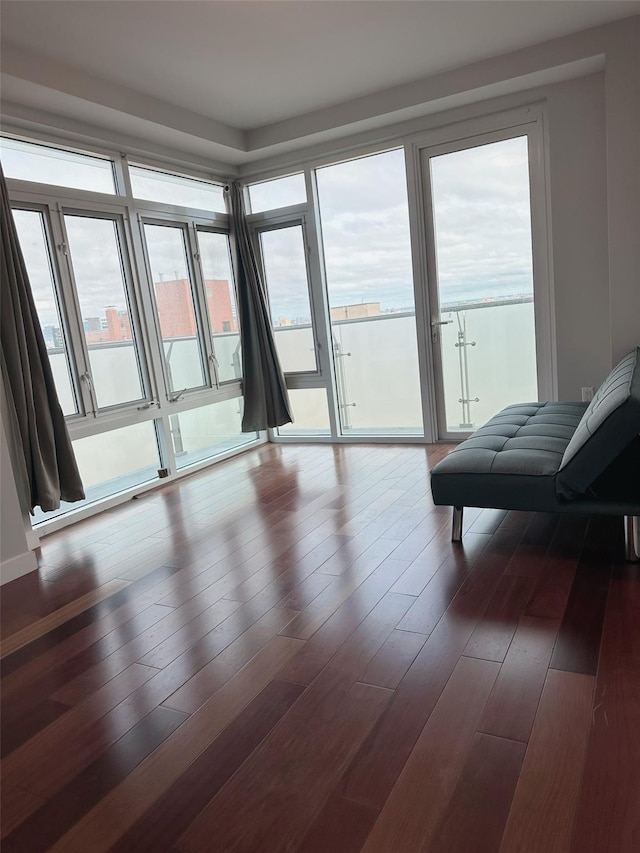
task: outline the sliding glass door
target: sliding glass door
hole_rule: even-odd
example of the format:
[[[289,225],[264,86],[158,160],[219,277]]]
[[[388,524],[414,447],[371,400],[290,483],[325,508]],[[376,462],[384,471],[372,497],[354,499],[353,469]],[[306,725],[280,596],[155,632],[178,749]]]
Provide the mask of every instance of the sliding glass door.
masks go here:
[[[428,227],[431,233],[427,235],[431,289],[431,337],[434,349],[439,434],[442,438],[474,430],[506,405],[538,399],[529,156],[529,142],[526,134],[506,138],[482,137],[421,152]]]
[[[399,149],[317,169],[316,174],[330,324],[341,435],[421,435],[423,430],[404,151]]]

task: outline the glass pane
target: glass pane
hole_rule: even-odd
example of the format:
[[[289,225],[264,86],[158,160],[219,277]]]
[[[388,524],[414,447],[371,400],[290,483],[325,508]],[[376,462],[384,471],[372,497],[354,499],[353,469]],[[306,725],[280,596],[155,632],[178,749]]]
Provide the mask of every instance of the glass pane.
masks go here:
[[[306,202],[306,191],[304,173],[294,175],[255,184],[249,186],[249,192],[251,211],[255,213]]]
[[[7,138],[0,138],[0,154],[5,175],[8,178],[51,184],[76,189],[112,194],[116,191],[115,187],[112,161],[105,159]]]
[[[447,432],[467,431],[478,427],[507,404],[537,399],[532,254],[527,137],[523,136],[434,157],[430,161],[436,245],[438,292],[441,319],[448,323],[440,328],[439,340],[442,362],[446,427]]]
[[[55,384],[60,404],[65,415],[77,413],[78,409],[72,382],[68,348],[66,342],[58,301],[55,289],[49,250],[42,213],[38,211],[14,210],[13,214],[24,259],[53,374]]]
[[[160,466],[154,422],[148,421],[73,441],[73,447],[85,490],[86,501],[71,503],[63,502],[57,511],[44,513],[38,509],[34,513],[36,523],[61,515],[157,478],[157,471]]]
[[[404,153],[401,149],[318,169],[317,180],[341,427],[343,434],[423,434]]]
[[[218,364],[218,374],[220,382],[238,379],[242,377],[240,339],[234,283],[230,260],[229,239],[226,234],[210,232],[199,230],[198,237],[209,321],[212,333],[214,349]]]
[[[161,203],[226,213],[223,187],[212,183],[155,170],[130,165],[129,169],[131,180],[133,196],[137,198]]]
[[[312,323],[303,232],[301,224],[276,230],[265,231],[260,234],[263,261],[276,345],[283,372],[317,371],[316,352]]]
[[[243,407],[243,399],[239,397],[219,402],[170,416],[171,434],[178,468],[183,468],[242,445],[255,441],[257,437],[257,433],[242,433],[241,426]]]
[[[313,388],[311,389],[295,389],[289,390],[289,397],[294,416],[294,422],[278,428],[278,435],[329,435],[331,431],[327,398],[327,391],[323,388]]]
[[[114,220],[67,214],[65,218],[70,254],[79,301],[85,338],[87,343],[93,383],[100,409],[142,399],[144,394],[138,359],[134,328],[131,322],[131,313],[123,268],[123,262],[117,225]]]
[[[192,286],[186,252],[185,235],[181,227],[145,224],[144,228],[156,299],[158,315],[163,343],[170,389],[175,391],[204,386],[205,378],[194,303]]]

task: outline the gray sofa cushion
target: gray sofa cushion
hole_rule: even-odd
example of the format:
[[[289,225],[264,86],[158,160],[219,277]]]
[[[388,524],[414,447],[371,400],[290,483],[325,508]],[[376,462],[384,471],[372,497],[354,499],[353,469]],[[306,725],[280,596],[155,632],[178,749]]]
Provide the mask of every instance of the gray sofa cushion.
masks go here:
[[[566,449],[587,408],[587,403],[538,402],[510,406],[499,413],[434,467],[431,478],[433,498],[436,504],[491,506],[514,508],[533,508],[553,510],[558,506],[555,484],[555,476]]]
[[[556,478],[557,493],[562,498],[571,500],[586,493],[590,486],[637,435],[640,431],[640,348],[636,348],[618,364],[600,387],[589,405],[564,453]]]

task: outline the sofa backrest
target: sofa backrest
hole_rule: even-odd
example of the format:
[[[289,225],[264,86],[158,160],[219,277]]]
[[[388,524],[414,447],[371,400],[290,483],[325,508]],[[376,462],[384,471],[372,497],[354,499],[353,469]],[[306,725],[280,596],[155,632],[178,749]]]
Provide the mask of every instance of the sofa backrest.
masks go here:
[[[587,492],[590,486],[640,432],[640,348],[637,348],[622,359],[599,388],[583,416],[571,440],[566,448],[556,478],[556,490],[559,496],[568,499],[573,499]]]

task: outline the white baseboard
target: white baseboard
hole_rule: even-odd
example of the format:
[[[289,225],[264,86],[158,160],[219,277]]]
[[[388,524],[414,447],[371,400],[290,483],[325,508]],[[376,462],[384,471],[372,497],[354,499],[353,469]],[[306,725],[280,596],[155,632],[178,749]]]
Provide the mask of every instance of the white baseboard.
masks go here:
[[[25,530],[27,545],[32,552],[34,550],[40,546],[40,538],[37,532],[29,527]]]
[[[0,585],[7,583],[31,572],[37,570],[37,559],[35,555],[31,550],[13,557],[0,563]]]

